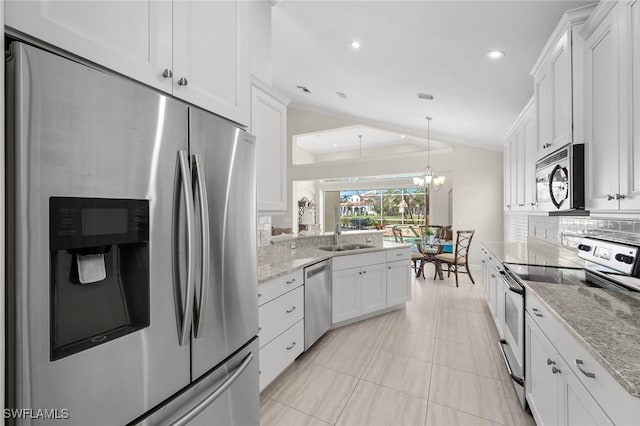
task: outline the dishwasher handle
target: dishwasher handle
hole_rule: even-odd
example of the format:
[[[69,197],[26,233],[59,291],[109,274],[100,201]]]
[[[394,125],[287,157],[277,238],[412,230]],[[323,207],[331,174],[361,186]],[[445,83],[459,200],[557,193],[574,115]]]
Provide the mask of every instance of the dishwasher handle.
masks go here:
[[[307,269],[306,272],[306,279],[309,279],[325,271],[328,271],[329,267],[329,265],[325,263],[325,264],[313,269]]]

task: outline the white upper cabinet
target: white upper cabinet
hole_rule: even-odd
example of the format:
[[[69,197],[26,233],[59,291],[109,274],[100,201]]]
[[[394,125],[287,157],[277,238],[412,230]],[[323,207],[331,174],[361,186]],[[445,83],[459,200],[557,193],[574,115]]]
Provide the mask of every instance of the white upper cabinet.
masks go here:
[[[511,205],[506,209],[525,211],[531,211],[535,205],[535,165],[537,149],[536,130],[534,99],[532,98],[527,104],[505,137],[506,142],[505,149],[505,197],[506,205]]]
[[[637,105],[640,100],[640,25],[640,4],[636,1],[623,2],[601,2],[580,33],[585,40],[585,134],[587,151],[586,186],[586,208],[593,211],[640,211],[640,116]]]
[[[43,0],[13,1],[6,2],[5,24],[11,28],[175,96],[243,125],[249,125],[249,61],[247,3],[242,1],[177,1],[163,0],[113,1],[71,1]]]
[[[174,1],[173,6],[173,75],[173,92],[176,96],[242,124],[248,124],[249,112],[249,53],[248,14],[247,3],[240,0],[234,1]]]
[[[271,91],[271,95],[255,86],[252,89],[251,116],[251,125],[250,130],[257,138],[256,148],[257,168],[257,189],[258,211],[268,213],[284,212],[286,208],[287,196],[287,153],[286,149],[287,131],[286,119],[288,99]]]
[[[44,41],[57,47],[169,93],[172,89],[171,79],[163,77],[164,69],[170,71],[172,67],[172,1],[58,1],[54,0],[24,1],[9,0],[5,4],[5,24],[9,27]]]
[[[585,133],[587,148],[587,208],[601,210],[618,209],[617,197],[619,186],[619,171],[618,167],[620,132],[620,106],[619,51],[617,14],[615,7],[585,39]],[[586,26],[585,30],[589,30],[592,26]]]
[[[542,157],[568,143],[581,143],[581,132],[574,131],[575,127],[581,127],[583,120],[581,104],[582,100],[582,90],[573,90],[577,87],[581,87],[583,82],[582,49],[581,40],[577,33],[582,24],[594,9],[594,4],[580,8],[571,10],[565,13],[544,48],[531,73],[534,79],[534,93],[537,121],[537,156]]]

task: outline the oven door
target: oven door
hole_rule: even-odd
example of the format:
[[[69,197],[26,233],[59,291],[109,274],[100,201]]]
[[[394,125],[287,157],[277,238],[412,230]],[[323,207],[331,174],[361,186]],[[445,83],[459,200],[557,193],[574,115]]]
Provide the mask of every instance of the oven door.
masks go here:
[[[524,396],[524,288],[506,271],[500,271],[499,280],[503,296],[500,302],[502,303],[500,320],[504,338],[500,340],[499,345],[508,373],[512,380],[515,389],[521,404],[524,408],[525,401]]]

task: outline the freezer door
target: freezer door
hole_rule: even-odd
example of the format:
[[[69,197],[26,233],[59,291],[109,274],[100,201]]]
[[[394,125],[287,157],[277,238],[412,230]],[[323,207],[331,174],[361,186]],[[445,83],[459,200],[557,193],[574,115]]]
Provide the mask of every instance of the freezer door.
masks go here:
[[[7,165],[9,206],[8,271],[9,295],[10,329],[16,333],[9,336],[10,403],[20,408],[45,409],[68,409],[68,420],[43,420],[41,424],[88,425],[122,425],[136,418],[190,383],[190,360],[189,327],[185,346],[179,345],[180,310],[176,308],[174,294],[185,292],[183,276],[179,288],[174,288],[171,236],[174,197],[173,193],[178,151],[188,149],[188,107],[125,79],[99,71],[30,46],[14,43],[8,66],[12,95],[7,109],[11,110]],[[150,326],[58,360],[50,359],[50,302],[49,199],[54,196],[141,199],[149,200],[149,274]],[[182,262],[174,263],[184,270],[186,261],[181,253]],[[19,424],[31,424],[26,419]]]
[[[151,426],[181,426],[185,425],[194,426],[259,426],[258,361],[258,340],[254,339],[230,358],[226,362],[202,377],[174,398],[144,417],[135,421],[130,425]]]
[[[221,362],[257,334],[258,320],[256,246],[255,137],[214,115],[195,108],[190,108],[190,152],[193,158],[199,156],[206,183],[210,230],[209,235],[209,278],[204,285],[208,287],[206,294],[206,303],[197,312],[195,323],[203,323],[200,334],[194,336],[192,343],[192,376],[194,380]],[[196,301],[202,289],[199,283],[196,287]]]

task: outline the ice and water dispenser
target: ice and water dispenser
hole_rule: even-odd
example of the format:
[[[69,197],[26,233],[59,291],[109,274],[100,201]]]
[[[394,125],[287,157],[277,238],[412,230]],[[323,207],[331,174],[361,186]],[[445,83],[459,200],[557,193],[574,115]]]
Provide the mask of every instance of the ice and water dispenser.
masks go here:
[[[149,226],[149,200],[88,198],[50,197],[50,226],[51,286],[50,311],[51,361],[56,360],[110,341],[148,326],[150,322]]]

